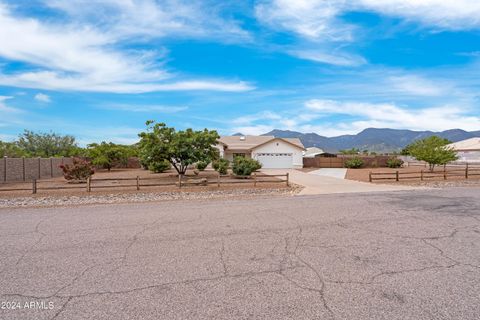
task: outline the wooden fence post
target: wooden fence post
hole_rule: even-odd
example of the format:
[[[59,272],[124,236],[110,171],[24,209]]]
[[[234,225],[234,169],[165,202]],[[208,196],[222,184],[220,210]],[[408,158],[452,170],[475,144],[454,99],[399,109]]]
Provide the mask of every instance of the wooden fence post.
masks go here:
[[[465,179],[468,179],[468,172],[469,166],[467,162],[466,164],[465,175]]]
[[[139,191],[140,189],[140,178],[138,175],[136,178],[136,190]]]
[[[217,187],[220,187],[220,174],[218,171],[217,180]]]
[[[447,179],[446,166],[447,165],[444,165],[444,168],[443,175],[445,181]]]
[[[396,180],[398,183],[399,179],[399,171],[398,170],[395,172],[396,176]]]
[[[254,187],[256,187],[257,181],[257,176],[256,172],[252,173],[254,174]]]
[[[36,194],[37,192],[37,181],[38,180],[34,179],[32,181],[32,194]]]
[[[372,173],[370,170],[369,175],[369,181],[371,184],[372,180]]]
[[[289,186],[289,174],[287,171],[286,176],[286,185]]]
[[[89,178],[91,177],[87,178],[87,183],[86,190],[87,192],[91,192],[91,178]]]
[[[420,176],[422,182],[424,179],[424,171],[422,168],[421,173],[421,175]]]

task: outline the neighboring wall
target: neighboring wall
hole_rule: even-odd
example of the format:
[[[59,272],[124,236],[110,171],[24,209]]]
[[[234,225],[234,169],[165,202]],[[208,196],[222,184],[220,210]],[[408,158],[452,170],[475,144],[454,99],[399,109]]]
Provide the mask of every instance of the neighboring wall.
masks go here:
[[[345,161],[354,157],[357,157],[363,160],[364,164],[363,167],[386,167],[386,161],[392,156],[366,156],[358,155],[360,156],[343,155],[339,155],[336,157],[321,157],[307,158],[303,158],[303,163],[304,167],[329,168],[343,168]]]
[[[5,157],[0,159],[0,182],[17,181],[28,181],[34,179],[50,178],[55,177],[62,176],[62,171],[59,165],[70,163],[74,160],[71,158],[9,158]]]

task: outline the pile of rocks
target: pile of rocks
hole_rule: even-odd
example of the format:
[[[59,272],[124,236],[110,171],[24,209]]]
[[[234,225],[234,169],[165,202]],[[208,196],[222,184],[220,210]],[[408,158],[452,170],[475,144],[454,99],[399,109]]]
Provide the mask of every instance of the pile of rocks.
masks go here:
[[[22,197],[0,199],[0,208],[20,207],[69,206],[92,204],[127,203],[155,201],[174,200],[203,199],[210,199],[231,197],[233,198],[259,196],[282,195],[292,195],[299,192],[301,188],[295,187],[289,188],[267,189],[238,189],[220,190],[197,192],[190,192],[186,191],[178,192],[132,193],[101,194],[97,195],[91,194],[83,196],[72,196]]]

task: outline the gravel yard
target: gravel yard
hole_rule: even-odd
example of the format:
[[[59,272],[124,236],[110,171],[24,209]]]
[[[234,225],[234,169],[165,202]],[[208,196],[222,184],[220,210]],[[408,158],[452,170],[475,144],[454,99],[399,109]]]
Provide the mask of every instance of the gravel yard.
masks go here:
[[[44,196],[38,196],[16,197],[0,198],[0,208],[19,207],[39,207],[62,206],[72,206],[90,204],[136,203],[142,202],[157,201],[201,199],[236,198],[244,198],[260,196],[292,195],[297,193],[302,189],[296,186],[289,187],[249,188],[226,188],[210,190],[206,189],[199,190],[187,189],[171,191],[155,192],[123,192],[95,194]]]

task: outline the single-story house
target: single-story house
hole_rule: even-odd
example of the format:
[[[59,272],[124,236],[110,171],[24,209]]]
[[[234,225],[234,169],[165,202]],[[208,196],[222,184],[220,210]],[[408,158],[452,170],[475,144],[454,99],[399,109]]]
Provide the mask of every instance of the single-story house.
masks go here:
[[[261,163],[263,168],[303,168],[303,153],[305,149],[301,141],[297,138],[277,138],[273,136],[259,136],[244,135],[240,136],[222,136],[218,141],[217,147],[220,152],[220,156],[232,162],[235,156],[241,156],[256,159]]]
[[[304,158],[308,158],[325,157],[337,157],[337,155],[335,154],[326,152],[321,149],[317,147],[308,147],[304,153]]]
[[[304,153],[304,157],[307,158],[313,158],[318,155],[324,154],[324,151],[321,149],[317,147],[308,147]]]
[[[456,151],[459,158],[458,161],[467,162],[480,162],[480,137],[476,137],[457,142],[447,145],[447,147],[451,148]]]

